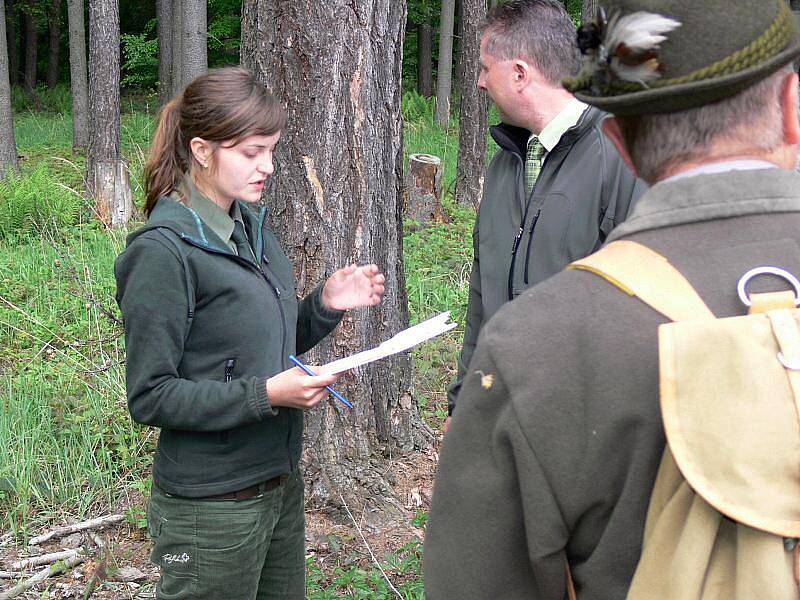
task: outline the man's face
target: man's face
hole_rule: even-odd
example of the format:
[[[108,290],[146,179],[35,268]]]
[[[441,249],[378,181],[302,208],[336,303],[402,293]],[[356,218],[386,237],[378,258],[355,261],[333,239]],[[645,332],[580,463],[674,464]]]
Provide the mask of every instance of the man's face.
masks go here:
[[[486,91],[497,107],[503,121],[512,124],[516,124],[514,117],[516,100],[515,95],[515,84],[514,60],[498,59],[487,52],[487,36],[484,35],[481,40],[480,53],[480,72],[477,85],[479,89]]]

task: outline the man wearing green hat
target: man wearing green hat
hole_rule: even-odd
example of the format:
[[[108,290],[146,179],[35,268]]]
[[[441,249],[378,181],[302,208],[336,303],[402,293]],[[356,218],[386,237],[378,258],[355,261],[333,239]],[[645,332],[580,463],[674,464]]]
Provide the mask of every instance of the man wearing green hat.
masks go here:
[[[665,444],[660,412],[657,328],[667,319],[590,272],[570,269],[552,277],[503,307],[483,329],[459,398],[459,404],[442,449],[425,542],[425,586],[428,599],[515,598],[562,600],[567,594],[568,569],[579,599],[625,599],[640,555],[647,506]],[[604,10],[578,33],[585,64],[578,76],[564,83],[581,100],[616,115],[604,122],[604,130],[639,176],[653,185],[609,239],[635,241],[659,253],[680,271],[718,318],[744,314],[736,290],[741,275],[755,267],[770,264],[800,275],[800,175],[794,172],[800,135],[797,76],[790,63],[800,55],[800,36],[785,0],[601,0]],[[750,287],[757,292],[785,289],[783,281],[761,276]]]

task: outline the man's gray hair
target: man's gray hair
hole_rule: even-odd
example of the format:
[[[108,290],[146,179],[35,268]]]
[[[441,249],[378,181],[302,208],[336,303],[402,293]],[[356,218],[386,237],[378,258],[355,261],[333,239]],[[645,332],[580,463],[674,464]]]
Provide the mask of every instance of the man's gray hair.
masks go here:
[[[783,128],[780,97],[783,79],[793,70],[790,65],[731,97],[707,105],[672,113],[617,117],[630,154],[638,175],[647,182],[653,183],[661,179],[677,164],[701,160],[726,158],[731,153],[752,152],[770,152],[779,147],[783,139]]]
[[[575,26],[560,0],[510,0],[494,7],[488,14],[482,30],[487,40],[486,51],[495,58],[503,60],[523,59],[536,67],[551,85],[559,86],[562,78],[576,74],[580,66],[580,54],[577,47]]]

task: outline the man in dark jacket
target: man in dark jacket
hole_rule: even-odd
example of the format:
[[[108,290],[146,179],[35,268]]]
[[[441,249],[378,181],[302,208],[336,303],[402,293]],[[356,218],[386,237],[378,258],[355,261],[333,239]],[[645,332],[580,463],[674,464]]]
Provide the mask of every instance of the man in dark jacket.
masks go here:
[[[561,79],[576,72],[579,62],[574,25],[559,0],[512,0],[499,5],[488,14],[481,42],[481,72],[477,86],[486,91],[497,106],[503,121],[490,132],[500,148],[487,170],[482,201],[474,231],[474,256],[464,340],[456,380],[448,390],[449,414],[453,412],[455,401],[483,324],[504,304],[527,288],[561,271],[569,262],[587,255],[600,246],[612,229],[626,218],[631,203],[646,187],[629,172],[611,143],[601,135],[600,124],[605,114],[580,102],[561,86]]]
[[[658,327],[666,318],[595,274],[566,269],[502,307],[481,334],[440,459],[425,542],[425,589],[427,598],[485,598],[561,600],[566,596],[568,564],[580,600],[625,598],[640,556],[647,506],[665,444],[659,405]],[[625,24],[615,31],[596,22],[584,69],[570,85],[580,99],[615,114],[603,126],[643,179],[656,184],[638,201],[630,217],[608,237],[634,241],[657,251],[682,273],[718,318],[746,313],[737,295],[737,281],[754,266],[774,265],[800,275],[800,175],[793,173],[800,136],[797,77],[788,64],[800,54],[800,37],[785,0],[706,0],[605,0],[610,23]],[[757,292],[787,289],[785,281],[761,276],[749,287]],[[664,584],[681,579],[663,558]],[[781,560],[791,565],[791,556],[777,537]],[[635,39],[647,46],[630,53]],[[756,597],[777,598],[766,589]]]

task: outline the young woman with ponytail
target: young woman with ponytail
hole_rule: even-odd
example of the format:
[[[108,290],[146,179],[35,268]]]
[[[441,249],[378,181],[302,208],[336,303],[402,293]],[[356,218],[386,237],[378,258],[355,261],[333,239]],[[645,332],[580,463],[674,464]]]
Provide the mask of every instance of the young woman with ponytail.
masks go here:
[[[127,397],[133,420],[160,428],[147,523],[154,545],[151,558],[162,569],[156,597],[175,599],[304,598],[304,541],[303,484],[298,469],[302,440],[303,412],[317,405],[337,376],[310,376],[290,364],[287,356],[305,352],[333,330],[347,309],[378,304],[384,290],[384,278],[375,265],[343,267],[301,301],[295,297],[292,266],[265,221],[265,208],[259,204],[265,182],[274,171],[272,156],[286,122],[283,107],[245,69],[225,67],[200,76],[162,109],[145,173],[147,223],[128,238],[127,247],[116,261],[117,297],[124,318],[127,353]]]

